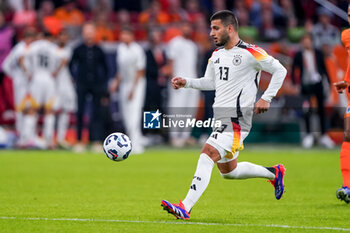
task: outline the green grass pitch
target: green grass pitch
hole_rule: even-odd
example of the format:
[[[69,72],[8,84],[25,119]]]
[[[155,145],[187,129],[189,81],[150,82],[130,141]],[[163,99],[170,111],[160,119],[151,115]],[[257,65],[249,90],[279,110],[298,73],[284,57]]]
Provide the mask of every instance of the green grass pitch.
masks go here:
[[[337,200],[335,196],[336,189],[341,186],[341,176],[339,168],[339,148],[332,150],[319,149],[307,150],[290,147],[283,147],[248,145],[246,149],[240,153],[239,161],[248,161],[267,166],[283,163],[287,168],[285,181],[286,192],[281,200],[275,200],[273,187],[263,179],[237,180],[223,180],[215,166],[212,174],[212,178],[208,188],[192,211],[190,221],[177,220],[161,209],[160,202],[163,198],[173,202],[184,198],[190,185],[195,169],[200,149],[191,149],[177,150],[164,147],[149,149],[144,155],[132,156],[125,161],[119,163],[111,161],[103,154],[76,154],[65,151],[0,151],[0,233],[46,232],[149,232],[153,233],[162,232],[331,232],[350,231],[350,206]]]

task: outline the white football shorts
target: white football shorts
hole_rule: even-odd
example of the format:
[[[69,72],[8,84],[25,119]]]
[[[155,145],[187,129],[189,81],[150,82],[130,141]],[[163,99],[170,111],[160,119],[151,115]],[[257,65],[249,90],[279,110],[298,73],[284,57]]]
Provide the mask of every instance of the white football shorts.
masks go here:
[[[212,132],[210,136],[207,140],[206,143],[207,143],[217,149],[221,157],[221,159],[216,163],[226,163],[235,159],[238,157],[240,151],[244,149],[244,145],[243,143],[244,139],[248,136],[249,132],[247,131],[236,130],[233,132]]]
[[[39,73],[34,75],[33,74],[33,78],[30,84],[30,92],[35,101],[40,107],[44,107],[46,109],[53,109],[53,107],[55,100],[56,95],[55,82],[53,78],[49,75],[45,73]]]

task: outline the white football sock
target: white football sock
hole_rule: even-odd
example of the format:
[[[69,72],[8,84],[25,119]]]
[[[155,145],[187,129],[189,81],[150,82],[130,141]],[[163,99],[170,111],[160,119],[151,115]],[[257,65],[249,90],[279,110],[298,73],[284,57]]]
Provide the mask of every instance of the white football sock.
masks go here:
[[[58,128],[57,135],[57,140],[58,142],[62,142],[65,141],[66,134],[69,123],[69,114],[67,112],[63,112],[59,115],[58,119],[58,123],[57,130]]]
[[[228,173],[224,174],[221,173],[222,177],[226,179],[237,179],[258,178],[266,178],[271,180],[275,179],[275,174],[270,171],[264,167],[259,165],[254,164],[249,162],[240,162],[234,170]]]
[[[197,165],[197,168],[189,191],[186,197],[183,201],[183,203],[187,212],[189,212],[208,186],[211,177],[211,173],[215,163],[213,161],[207,154],[202,153],[199,158]]]
[[[44,118],[44,125],[43,134],[45,139],[49,146],[50,145],[53,143],[54,126],[55,120],[55,116],[52,114],[46,114]]]
[[[23,113],[21,112],[16,112],[15,115],[15,121],[16,119],[15,125],[17,133],[18,133],[23,130]]]
[[[20,141],[23,142],[27,143],[30,139],[32,139],[36,138],[36,134],[37,116],[34,114],[27,114],[23,116],[23,120],[22,124],[23,126],[23,130],[19,131],[20,135]]]

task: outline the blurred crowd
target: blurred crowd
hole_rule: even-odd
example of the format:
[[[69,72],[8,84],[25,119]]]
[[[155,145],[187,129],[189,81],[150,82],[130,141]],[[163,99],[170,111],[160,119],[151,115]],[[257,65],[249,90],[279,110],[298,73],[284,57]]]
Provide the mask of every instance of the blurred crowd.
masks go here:
[[[132,0],[124,1],[102,0],[1,0],[0,5],[0,65],[2,69],[0,75],[0,123],[7,129],[14,125],[16,131],[9,144],[23,148],[54,148],[58,146],[68,148],[74,144],[77,152],[85,151],[87,142],[92,142],[92,150],[101,151],[101,142],[107,134],[116,130],[127,132],[134,144],[134,153],[142,153],[145,146],[154,143],[168,142],[177,147],[197,143],[191,132],[166,132],[154,130],[148,137],[143,136],[151,131],[142,131],[142,109],[166,112],[167,107],[192,109],[191,114],[204,119],[212,116],[210,110],[214,96],[214,92],[187,91],[187,94],[172,91],[168,82],[173,75],[194,78],[203,76],[208,59],[215,48],[209,35],[210,27],[208,19],[212,13],[219,10],[230,9],[236,14],[240,25],[239,34],[245,42],[258,44],[288,68],[288,76],[275,102],[276,106],[286,105],[300,108],[292,113],[283,110],[279,114],[284,114],[284,119],[304,119],[305,124],[302,145],[308,148],[316,143],[314,132],[318,132],[320,145],[330,148],[334,146],[333,140],[328,135],[331,128],[342,128],[341,107],[345,107],[347,100],[335,93],[331,84],[343,79],[347,64],[347,54],[340,40],[340,31],[347,26],[347,21],[312,0]],[[333,0],[328,2],[346,12],[348,7],[348,0]],[[269,75],[263,73],[260,85],[263,91],[268,83]],[[46,83],[37,77],[43,72],[48,72]],[[312,115],[318,116],[319,125],[313,126]],[[31,92],[37,93],[38,97],[31,100],[26,95]],[[47,58],[35,61],[35,56],[44,54]],[[3,128],[0,132],[0,140],[5,137]],[[200,131],[204,139],[209,132]],[[45,45],[33,46],[44,41]],[[44,62],[46,71],[40,66]]]

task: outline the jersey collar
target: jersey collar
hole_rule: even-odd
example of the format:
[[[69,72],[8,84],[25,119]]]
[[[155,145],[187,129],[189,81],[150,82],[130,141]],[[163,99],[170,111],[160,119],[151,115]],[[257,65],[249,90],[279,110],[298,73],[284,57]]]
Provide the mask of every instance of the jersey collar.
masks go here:
[[[239,42],[233,47],[236,47],[242,44],[243,42],[240,38]]]

